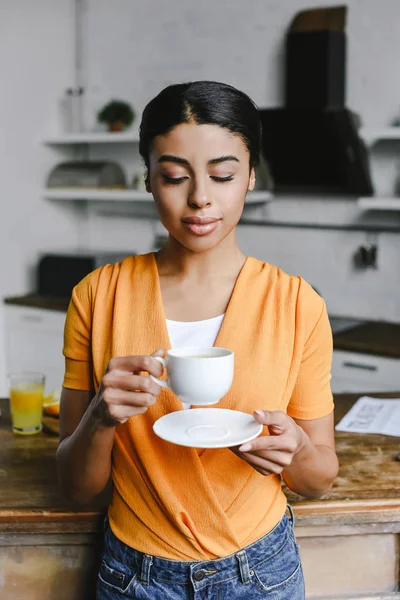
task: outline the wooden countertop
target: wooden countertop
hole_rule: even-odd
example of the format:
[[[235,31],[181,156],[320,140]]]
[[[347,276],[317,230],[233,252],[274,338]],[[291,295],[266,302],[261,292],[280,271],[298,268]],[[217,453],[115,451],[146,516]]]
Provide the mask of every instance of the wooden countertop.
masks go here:
[[[396,457],[400,451],[400,438],[374,434],[362,434],[339,432],[335,431],[336,448],[340,466],[339,473],[330,491],[322,499],[307,500],[298,496],[285,487],[285,492],[289,502],[295,508],[296,522],[300,525],[316,525],[343,524],[347,525],[375,523],[397,523],[400,531],[400,462],[396,461]],[[335,395],[335,425],[345,415],[356,400],[366,394],[359,393]],[[384,398],[400,398],[400,392],[366,395]]]
[[[7,297],[3,299],[4,303],[10,305],[15,305],[28,307],[35,308],[41,308],[65,312],[68,310],[69,299],[65,298],[46,297],[36,294],[32,293],[27,295],[15,297]]]
[[[101,514],[96,510],[89,508],[84,510],[73,508],[66,502],[59,491],[55,456],[58,443],[58,437],[44,433],[28,436],[12,434],[8,400],[3,398],[0,402],[0,511],[0,533],[10,531],[31,532],[97,532],[101,519]]]
[[[98,530],[102,515],[96,510],[90,508],[83,510],[71,508],[62,497],[58,488],[55,457],[58,439],[43,433],[32,436],[18,436],[11,432],[7,400],[0,399],[1,414],[0,421],[0,533],[8,531],[94,532]],[[340,462],[340,473],[332,489],[322,500],[305,500],[285,488],[289,501],[296,511],[297,525],[341,523],[357,524],[374,522],[400,523],[400,462],[395,462],[395,457],[400,450],[400,438],[385,436],[336,432],[337,450]],[[341,418],[360,395],[341,395],[336,397],[336,422]],[[400,392],[396,394],[382,394],[381,397],[400,397]]]

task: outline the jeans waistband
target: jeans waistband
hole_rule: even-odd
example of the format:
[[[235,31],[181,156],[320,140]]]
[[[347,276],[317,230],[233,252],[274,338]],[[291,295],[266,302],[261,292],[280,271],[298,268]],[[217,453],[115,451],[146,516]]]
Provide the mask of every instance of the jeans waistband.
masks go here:
[[[105,537],[106,549],[119,561],[137,571],[140,579],[144,584],[149,582],[150,573],[157,578],[167,580],[173,580],[177,583],[186,583],[190,580],[198,586],[206,577],[208,585],[215,576],[220,580],[235,576],[239,574],[243,583],[250,583],[250,570],[259,563],[273,556],[284,546],[292,532],[294,522],[292,509],[289,508],[290,518],[285,514],[279,523],[267,534],[255,542],[226,557],[199,561],[185,561],[173,560],[142,553],[121,542],[113,533],[108,525]]]

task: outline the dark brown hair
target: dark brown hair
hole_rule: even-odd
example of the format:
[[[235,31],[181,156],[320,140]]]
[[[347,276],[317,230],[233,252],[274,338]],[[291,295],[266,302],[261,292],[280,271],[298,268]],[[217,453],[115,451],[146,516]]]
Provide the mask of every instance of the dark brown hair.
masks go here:
[[[139,151],[148,170],[149,166],[149,157],[153,140],[156,136],[166,134],[179,124],[186,123],[192,120],[197,124],[214,124],[227,129],[242,138],[250,154],[250,167],[258,165],[261,145],[261,123],[257,107],[253,101],[244,93],[227,84],[211,81],[197,81],[168,86],[149,102],[143,112],[140,129]]]

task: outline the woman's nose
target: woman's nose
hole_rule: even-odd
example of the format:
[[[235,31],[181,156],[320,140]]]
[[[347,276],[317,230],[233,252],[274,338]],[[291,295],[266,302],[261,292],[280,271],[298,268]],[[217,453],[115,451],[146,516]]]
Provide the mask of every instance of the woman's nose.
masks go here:
[[[193,207],[199,208],[203,208],[211,204],[209,194],[206,185],[204,184],[195,183],[192,189],[188,199],[188,204]]]

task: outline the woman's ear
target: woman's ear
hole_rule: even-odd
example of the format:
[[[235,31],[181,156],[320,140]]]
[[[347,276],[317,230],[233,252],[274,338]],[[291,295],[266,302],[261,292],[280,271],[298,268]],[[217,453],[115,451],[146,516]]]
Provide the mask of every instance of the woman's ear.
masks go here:
[[[145,180],[144,178],[146,190],[149,193],[151,193],[151,187],[149,174],[147,171],[145,174]]]
[[[255,170],[254,165],[252,168],[251,166],[250,174],[249,178],[248,191],[252,191],[254,189],[256,180]]]

